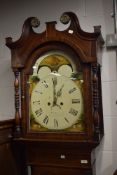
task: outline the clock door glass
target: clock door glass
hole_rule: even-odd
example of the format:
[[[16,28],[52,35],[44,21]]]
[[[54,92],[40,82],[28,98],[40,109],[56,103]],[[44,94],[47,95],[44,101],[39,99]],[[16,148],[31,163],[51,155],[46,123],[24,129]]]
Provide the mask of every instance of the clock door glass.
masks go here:
[[[62,130],[67,131],[80,132],[84,130],[84,122],[83,99],[83,73],[80,66],[78,70],[77,70],[74,64],[68,56],[61,52],[57,52],[51,53],[51,52],[38,58],[33,66],[33,70],[31,75],[29,75],[29,92],[30,96],[29,107],[29,120],[31,130],[46,131],[53,131],[55,130],[60,131]]]

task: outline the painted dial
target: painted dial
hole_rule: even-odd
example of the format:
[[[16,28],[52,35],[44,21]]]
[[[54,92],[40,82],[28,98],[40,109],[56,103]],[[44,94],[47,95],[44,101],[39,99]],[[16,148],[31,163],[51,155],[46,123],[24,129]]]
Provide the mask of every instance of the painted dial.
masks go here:
[[[38,72],[38,76],[41,80],[42,79],[51,73],[51,69],[49,67],[45,66],[44,66],[40,68]]]
[[[53,130],[62,130],[70,127],[75,124],[78,120],[82,112],[82,94],[80,89],[73,80],[64,76],[61,76],[59,73],[58,76],[51,74],[44,78],[45,79],[39,81],[33,90],[31,96],[31,108],[35,121],[44,127]]]
[[[58,71],[58,73],[67,77],[70,77],[72,73],[72,68],[68,65],[64,65],[60,66],[60,67]]]

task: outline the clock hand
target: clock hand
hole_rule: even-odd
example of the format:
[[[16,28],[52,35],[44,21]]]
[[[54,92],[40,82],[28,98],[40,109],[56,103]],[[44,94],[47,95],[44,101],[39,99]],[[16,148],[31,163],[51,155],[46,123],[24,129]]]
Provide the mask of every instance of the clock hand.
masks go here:
[[[56,94],[56,104],[55,105],[61,109],[61,106],[57,104],[57,100],[59,96],[60,97],[62,94],[62,90],[64,86],[64,84],[63,84]]]
[[[60,89],[59,89],[57,93],[57,97],[60,97],[62,94],[62,90],[64,86],[64,84],[63,84]]]
[[[53,106],[55,106],[57,102],[56,91],[57,79],[57,77],[55,75],[52,79],[53,83]]]
[[[61,110],[61,106],[57,104],[57,98],[56,89],[57,81],[57,77],[55,75],[52,79],[53,83],[53,103],[52,107],[56,106],[60,108]]]
[[[53,83],[53,84],[54,89],[57,84],[57,77],[55,75],[52,79]]]

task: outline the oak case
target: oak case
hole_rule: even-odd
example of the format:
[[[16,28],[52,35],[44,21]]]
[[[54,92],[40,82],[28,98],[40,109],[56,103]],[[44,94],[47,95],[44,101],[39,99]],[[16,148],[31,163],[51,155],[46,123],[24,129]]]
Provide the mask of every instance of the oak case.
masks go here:
[[[94,33],[88,33],[81,30],[78,19],[74,13],[70,12],[66,12],[61,17],[61,21],[64,25],[70,23],[68,28],[63,31],[58,31],[55,26],[56,22],[47,22],[45,31],[41,33],[35,33],[32,27],[36,27],[39,25],[39,21],[34,17],[28,18],[24,23],[21,38],[14,43],[10,37],[6,39],[6,44],[11,50],[12,69],[13,69],[15,76],[15,121],[14,144],[18,145],[20,150],[22,145],[25,152],[23,156],[25,160],[25,165],[21,170],[22,174],[25,172],[24,167],[27,168],[27,164],[31,166],[32,175],[43,174],[41,175],[48,174],[67,174],[71,175],[80,174],[86,175],[95,173],[94,167],[95,157],[91,155],[92,150],[99,144],[103,135],[103,122],[101,88],[100,64],[98,62],[98,57],[104,42],[101,35],[100,26],[94,26]],[[55,89],[55,83],[54,79],[58,77],[54,74],[59,73],[59,68],[64,65],[66,65],[72,70],[69,79],[69,81],[76,84],[80,83],[82,98],[69,97],[78,105],[75,107],[67,107],[73,110],[71,115],[69,109],[65,111],[64,107],[68,100],[63,98],[58,105],[57,92],[61,92],[60,86],[57,84]],[[42,67],[47,67],[51,70],[49,76],[53,83],[51,88],[54,95],[54,100],[47,100],[47,93],[44,97],[44,102],[42,96],[38,96],[40,101],[44,103],[45,108],[39,107],[41,110],[37,117],[37,106],[35,108],[34,112],[31,113],[33,104],[36,100],[30,100],[33,95],[34,89],[39,82],[41,85],[40,76],[38,79],[38,75],[34,76],[34,68],[38,60],[40,61],[38,68]],[[68,127],[60,127],[61,123],[59,118],[52,119],[52,122],[56,120],[56,125],[49,124],[50,118],[56,116],[60,116],[64,111],[67,113],[64,117],[64,121],[69,123],[70,117],[78,116],[78,119]],[[77,109],[79,104],[82,100],[82,117],[80,118],[78,114],[81,108]],[[40,119],[35,122],[35,118],[42,116],[45,109],[44,119],[42,119],[40,125]],[[63,78],[61,85],[65,86],[65,82],[66,78]],[[51,111],[52,114],[48,113],[45,119],[46,111]],[[63,74],[67,75],[65,67]],[[41,76],[45,73],[46,68],[44,68],[44,71]],[[56,109],[53,113],[53,109],[56,105]],[[33,123],[31,120],[31,114],[33,117]],[[46,61],[41,60],[43,56]],[[43,125],[44,120],[47,122]],[[67,93],[63,90],[63,94]],[[51,57],[44,56],[45,54]],[[65,58],[60,59],[60,56]],[[43,92],[45,94],[45,88]],[[57,112],[61,110],[61,113]],[[63,97],[68,97],[69,95]],[[57,106],[59,106],[59,110]],[[74,110],[75,114],[73,114]]]

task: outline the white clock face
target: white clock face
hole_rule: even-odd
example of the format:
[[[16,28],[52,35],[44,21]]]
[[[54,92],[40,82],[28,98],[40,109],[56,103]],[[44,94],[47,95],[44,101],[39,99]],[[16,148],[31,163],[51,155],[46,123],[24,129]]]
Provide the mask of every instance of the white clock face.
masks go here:
[[[75,124],[78,120],[82,112],[82,105],[83,103],[81,89],[77,86],[75,82],[69,78],[61,75],[52,73],[47,76],[43,79],[38,82],[32,92],[31,97],[31,108],[35,121],[42,126],[48,129],[55,130],[62,130],[70,127]]]

